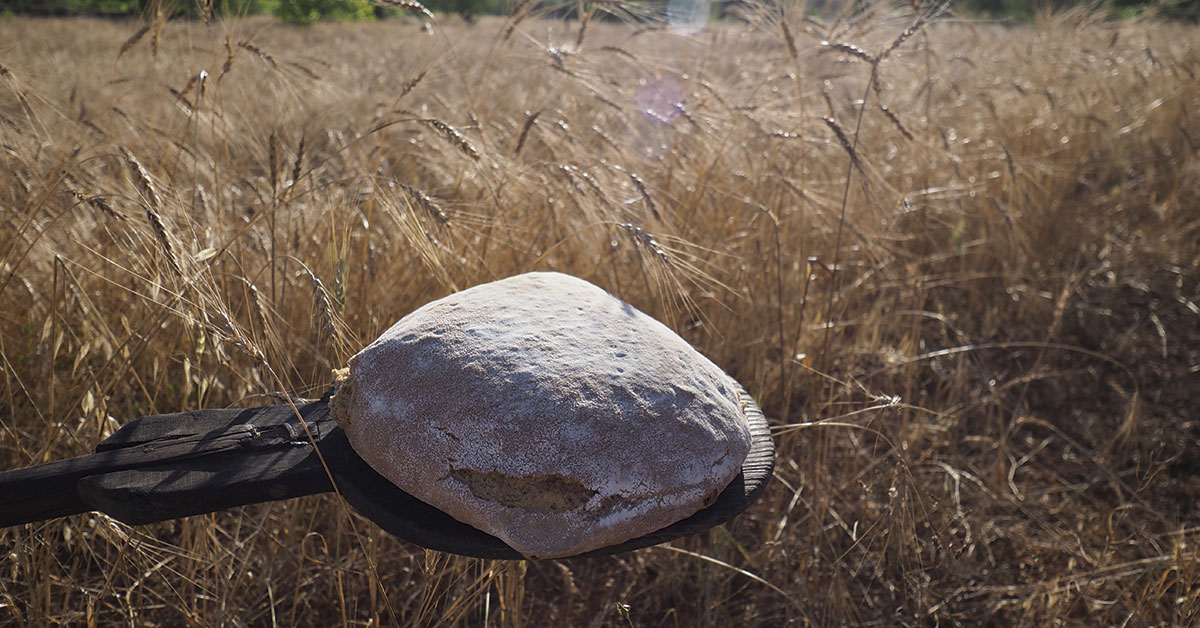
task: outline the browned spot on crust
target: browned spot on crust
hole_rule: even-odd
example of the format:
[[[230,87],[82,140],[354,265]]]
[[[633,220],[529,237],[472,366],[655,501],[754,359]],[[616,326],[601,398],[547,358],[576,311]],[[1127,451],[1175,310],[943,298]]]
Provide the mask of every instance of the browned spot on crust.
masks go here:
[[[481,471],[463,468],[451,469],[450,476],[467,486],[475,497],[508,506],[534,512],[555,512],[571,510],[583,507],[597,492],[570,478],[557,474],[545,474],[526,476],[513,476],[497,471]]]

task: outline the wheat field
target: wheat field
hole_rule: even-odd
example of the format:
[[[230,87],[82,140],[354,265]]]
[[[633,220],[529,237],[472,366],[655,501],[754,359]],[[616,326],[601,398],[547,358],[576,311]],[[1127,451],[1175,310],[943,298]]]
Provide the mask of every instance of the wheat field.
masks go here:
[[[844,15],[804,18],[802,5],[744,5],[739,15],[701,25],[673,23],[634,3],[583,3],[590,20],[557,20],[523,2],[509,15],[468,23],[449,17],[286,28],[264,18],[138,23],[75,19],[0,19],[0,469],[83,455],[129,418],[189,409],[270,404],[279,393],[318,397],[349,357],[408,311],[459,289],[530,270],[557,270],[586,278],[667,323],[749,389],[771,421],[778,457],[774,479],[761,500],[725,528],[609,559],[490,562],[429,552],[383,533],[329,494],[134,528],[97,513],[0,530],[0,623],[15,625],[241,626],[1188,626],[1200,623],[1200,245],[1200,29],[1148,21],[1108,21],[1082,11],[1042,16],[1032,25],[970,23],[941,8],[882,4]]]

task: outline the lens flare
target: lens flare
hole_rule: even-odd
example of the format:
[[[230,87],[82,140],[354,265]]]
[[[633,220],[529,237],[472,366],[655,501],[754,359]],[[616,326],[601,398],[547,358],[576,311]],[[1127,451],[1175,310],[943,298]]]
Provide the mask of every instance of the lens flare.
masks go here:
[[[698,33],[706,27],[710,16],[711,4],[710,0],[669,0],[667,8],[667,18],[672,30],[683,35],[692,35]]]

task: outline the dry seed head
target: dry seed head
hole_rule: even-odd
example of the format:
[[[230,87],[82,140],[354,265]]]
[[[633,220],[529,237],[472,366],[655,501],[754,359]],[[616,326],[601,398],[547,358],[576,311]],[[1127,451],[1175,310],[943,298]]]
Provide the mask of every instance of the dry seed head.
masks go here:
[[[879,108],[885,115],[897,128],[906,139],[913,142],[914,137],[904,126],[896,115],[885,105],[880,105]]]
[[[880,62],[900,46],[918,30],[924,26],[927,16],[926,14],[922,14],[893,41],[889,47],[877,57]],[[941,9],[935,9],[932,14],[940,13]],[[948,5],[948,1],[943,7]]]
[[[134,174],[135,181],[145,201],[152,207],[156,209],[160,206],[161,201],[156,187],[149,173],[140,162],[128,148],[121,147],[127,162]]]
[[[424,192],[412,186],[400,182],[399,187],[406,191],[413,201],[436,220],[440,223],[449,225],[450,218],[437,201]]]
[[[436,17],[429,9],[419,2],[415,0],[374,0],[379,5],[396,8],[413,13],[417,13],[422,15],[431,20]]]
[[[162,25],[159,19],[156,18],[152,26],[150,42],[152,57],[157,58],[159,47]]]
[[[850,140],[840,125],[835,119],[828,117],[822,117],[821,120],[833,131],[841,145],[848,154],[854,167],[863,172],[859,157]]]
[[[591,93],[593,97],[602,103],[618,111],[622,111],[622,106],[616,103],[599,93],[593,90]]]
[[[630,52],[616,46],[607,45],[601,47],[600,50],[624,56],[636,62],[639,62],[638,58]]]
[[[821,52],[841,52],[860,59],[868,63],[873,64],[878,62],[877,58],[858,47],[852,44],[842,43],[831,43],[827,41],[821,41]]]
[[[149,205],[144,205],[144,209],[148,220],[151,225],[157,240],[167,259],[169,265],[176,275],[182,277],[183,273],[166,229],[161,217],[157,211]]]
[[[474,160],[478,161],[481,158],[478,152],[462,133],[453,127],[437,119],[421,119],[420,121],[431,127],[435,130],[445,139],[452,144],[459,150]]]
[[[243,40],[238,42],[238,46],[251,52],[274,68],[278,70],[278,64],[275,58],[270,54],[251,42]]]
[[[643,201],[655,220],[661,220],[661,217],[655,204],[650,195],[642,179],[635,173],[629,172],[627,174],[641,195]]]
[[[780,18],[780,25],[790,57],[793,61],[797,60],[798,56],[796,45],[792,34],[785,19]]]
[[[543,110],[539,110],[532,113],[527,113],[527,116],[522,126],[522,129],[515,149],[512,155],[515,157],[519,154],[527,138],[528,134],[538,118],[541,114]]]
[[[312,80],[318,81],[322,78],[317,72],[306,66],[296,62],[288,60],[284,60],[287,65],[296,69]]]
[[[581,187],[575,174],[576,168],[568,164],[562,164],[557,167],[578,195],[582,197],[586,196],[586,192]]]
[[[400,96],[397,100],[402,98],[414,89],[423,79],[426,75],[428,70],[422,70],[418,75],[404,83],[402,89]]]
[[[261,366],[265,365],[266,361],[265,355],[257,346],[250,342],[240,334],[227,335],[223,334],[220,337],[235,348],[252,359],[257,365]]]
[[[590,130],[602,141],[616,152],[619,152],[623,149],[617,145],[598,125],[593,125]]]
[[[79,189],[70,189],[68,192],[78,200],[85,203],[94,208],[99,210],[104,214],[119,221],[125,221],[126,217],[122,214],[114,209],[105,199],[99,196],[85,192]]]
[[[646,108],[642,110],[643,114],[653,119],[654,121],[664,125],[669,125],[671,121],[668,117],[650,108]]]
[[[293,166],[291,174],[291,178],[289,184],[289,189],[295,186],[299,179],[305,151],[305,143],[306,137],[302,134]]]
[[[243,281],[247,284],[250,297],[251,308],[254,316],[259,323],[261,332],[265,333],[267,326],[267,321],[264,309],[262,303],[261,295],[255,284],[254,284],[247,278],[243,277]]]
[[[506,41],[511,37],[517,25],[521,23],[527,15],[526,9],[530,6],[532,0],[520,0],[513,8],[510,12],[508,17],[511,21],[505,30],[502,40]]]
[[[686,108],[683,99],[672,103],[672,106],[674,110],[694,127],[699,130],[700,126]]]
[[[665,263],[669,263],[669,258],[652,234],[631,223],[621,223],[617,225],[632,236],[636,245],[644,247],[648,249],[658,258]]]
[[[588,172],[579,168],[574,168],[577,174],[588,186],[591,191],[603,204],[608,205],[609,202],[598,181]]]
[[[141,40],[151,28],[151,24],[145,24],[140,28],[121,45],[118,54],[118,59]]]
[[[230,34],[226,34],[225,40],[226,58],[223,64],[221,73],[218,79],[218,81],[231,69],[235,54],[235,52]]]
[[[323,283],[316,275],[305,269],[311,277],[315,306],[319,315],[318,320],[321,326],[321,330],[326,337],[333,338],[335,334],[334,315],[328,293]]]

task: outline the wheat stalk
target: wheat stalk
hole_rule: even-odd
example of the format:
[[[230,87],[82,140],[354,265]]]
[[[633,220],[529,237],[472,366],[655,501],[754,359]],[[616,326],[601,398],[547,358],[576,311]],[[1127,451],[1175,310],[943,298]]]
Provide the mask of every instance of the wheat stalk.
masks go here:
[[[161,200],[157,188],[148,172],[132,152],[127,147],[122,147],[121,149],[128,165],[134,174],[134,181],[137,185],[145,202],[151,207],[156,209],[160,206]]]
[[[415,203],[441,224],[450,224],[450,219],[448,215],[436,200],[424,192],[408,184],[399,183],[398,186],[405,190]]]
[[[507,41],[511,36],[517,26],[526,18],[528,14],[526,10],[534,0],[520,0],[509,13],[508,18],[510,22],[506,28],[503,35],[502,40]]]
[[[872,65],[876,64],[879,60],[869,53],[855,45],[846,43],[832,43],[828,41],[820,41],[821,53],[832,52],[841,52],[860,59]]]
[[[640,194],[643,201],[655,220],[662,220],[657,207],[650,195],[642,179],[636,174],[628,171],[627,175],[631,180]]]
[[[373,0],[376,4],[400,9],[408,12],[420,14],[431,20],[435,19],[435,15],[425,6],[415,0]]]
[[[118,54],[118,59],[140,41],[150,29],[151,25],[148,23],[142,26],[120,46]]]
[[[897,115],[893,112],[885,105],[880,105],[879,108],[885,115],[896,127],[907,140],[912,141],[914,140],[914,136],[904,127]]]
[[[423,79],[429,70],[423,70],[414,77],[410,79],[403,84],[400,96],[397,98],[397,102],[413,90]]]
[[[107,200],[100,196],[88,193],[76,188],[74,188],[67,191],[78,200],[87,204],[99,210],[106,215],[119,221],[125,221],[126,217],[121,213],[115,210]]]
[[[619,223],[617,226],[631,235],[636,245],[646,248],[660,260],[665,263],[669,264],[670,260],[668,255],[652,234],[644,230],[640,227],[632,223]]]
[[[277,60],[270,54],[258,46],[248,41],[243,40],[238,42],[238,46],[252,53],[275,69],[280,69]]]
[[[514,158],[518,155],[524,145],[530,131],[538,118],[542,113],[542,109],[532,113],[527,112],[526,118],[524,122],[515,148],[513,152]]]
[[[226,52],[226,56],[222,66],[221,73],[218,78],[218,83],[222,77],[231,70],[235,55],[235,50],[232,41],[231,35],[226,34],[224,42]]]
[[[833,117],[822,117],[821,119],[834,133],[842,147],[847,152],[854,167],[863,173],[863,169],[858,154],[849,138],[838,122]]]
[[[480,154],[463,134],[453,127],[437,119],[427,118],[418,120],[431,127],[441,136],[461,152],[477,162],[480,158]]]

